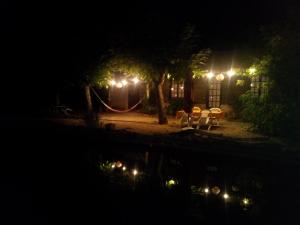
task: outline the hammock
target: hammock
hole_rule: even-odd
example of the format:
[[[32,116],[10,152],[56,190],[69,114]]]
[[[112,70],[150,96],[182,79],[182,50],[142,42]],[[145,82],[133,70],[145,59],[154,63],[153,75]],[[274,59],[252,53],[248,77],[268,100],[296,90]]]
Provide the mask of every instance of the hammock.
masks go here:
[[[137,104],[136,104],[129,109],[125,110],[117,110],[112,108],[104,102],[93,88],[91,86],[91,89],[95,95],[106,108],[114,112],[119,113],[126,113],[131,111],[137,107],[142,101],[141,99]]]

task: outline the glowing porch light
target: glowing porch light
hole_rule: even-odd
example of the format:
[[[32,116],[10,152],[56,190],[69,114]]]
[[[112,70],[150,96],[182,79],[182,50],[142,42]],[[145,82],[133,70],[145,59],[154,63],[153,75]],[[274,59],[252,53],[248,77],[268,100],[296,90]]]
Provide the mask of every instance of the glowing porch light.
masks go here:
[[[112,170],[113,169],[115,168],[115,164],[114,162],[111,166]]]
[[[224,80],[224,75],[221,73],[216,76],[216,80],[220,81]]]
[[[227,74],[229,78],[230,78],[236,74],[237,73],[233,70],[231,68],[228,72],[227,70]]]
[[[135,177],[138,173],[138,172],[135,168],[132,172]]]
[[[209,72],[208,74],[207,72],[207,78],[210,79],[214,76],[214,73],[213,72]]]
[[[126,86],[128,83],[125,79],[120,82],[124,85],[122,86]]]
[[[119,81],[116,85],[117,88],[122,88],[123,86],[124,85],[120,82]]]
[[[116,85],[116,81],[114,80],[112,80],[109,82],[111,86],[112,86]]]
[[[139,81],[140,80],[136,77],[131,80],[135,83],[133,84],[137,84]]]
[[[127,167],[126,169],[126,166],[123,166],[122,169],[124,171],[126,171]]]
[[[171,91],[174,91],[174,88],[172,86]]]
[[[207,195],[209,192],[209,188],[205,188],[204,191]]]
[[[226,193],[224,193],[223,197],[226,201],[229,197],[230,196]]]
[[[182,86],[179,88],[182,90],[185,88]]]

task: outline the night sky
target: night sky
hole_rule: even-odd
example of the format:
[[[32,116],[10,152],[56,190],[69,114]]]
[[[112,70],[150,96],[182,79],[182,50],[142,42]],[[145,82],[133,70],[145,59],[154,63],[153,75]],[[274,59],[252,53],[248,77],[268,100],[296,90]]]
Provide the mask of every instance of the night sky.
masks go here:
[[[106,3],[100,1],[96,4],[89,4],[85,1],[78,3],[74,1],[67,3],[51,1],[27,2],[19,3],[7,0],[1,2],[1,17],[2,49],[1,53],[4,57],[2,74],[4,78],[1,91],[15,97],[15,93],[11,93],[11,88],[4,84],[8,84],[27,98],[26,102],[34,105],[42,99],[36,100],[32,98],[36,92],[49,93],[46,98],[50,96],[54,90],[58,80],[62,80],[83,72],[89,64],[99,57],[103,51],[113,39],[124,39],[134,37],[153,23],[159,25],[162,32],[166,27],[174,29],[188,23],[196,25],[201,35],[201,45],[217,51],[230,51],[246,46],[250,48],[259,38],[259,27],[276,23],[287,18],[290,14],[297,13],[297,1],[270,0],[236,1],[121,1],[110,1]],[[12,102],[5,97],[4,102]]]

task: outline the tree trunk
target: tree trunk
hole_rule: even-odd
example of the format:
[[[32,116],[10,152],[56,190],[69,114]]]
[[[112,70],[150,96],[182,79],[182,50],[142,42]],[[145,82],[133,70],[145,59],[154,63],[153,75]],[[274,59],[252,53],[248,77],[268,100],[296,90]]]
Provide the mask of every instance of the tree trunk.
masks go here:
[[[150,86],[148,82],[146,85],[146,99],[149,99],[150,95],[150,87],[148,86]]]
[[[93,117],[93,109],[91,96],[90,89],[90,85],[85,85],[84,90],[86,99],[87,109],[87,116],[90,121]]]
[[[192,95],[192,90],[193,82],[192,78],[193,74],[191,70],[188,70],[188,71],[185,77],[184,86],[184,100],[183,107],[185,112],[187,113],[191,113],[192,111],[193,104]]]
[[[157,98],[158,116],[159,124],[166,124],[168,123],[166,113],[166,107],[164,101],[163,85],[164,83],[165,75],[166,74],[162,73],[159,78],[158,82],[155,82],[157,94]]]

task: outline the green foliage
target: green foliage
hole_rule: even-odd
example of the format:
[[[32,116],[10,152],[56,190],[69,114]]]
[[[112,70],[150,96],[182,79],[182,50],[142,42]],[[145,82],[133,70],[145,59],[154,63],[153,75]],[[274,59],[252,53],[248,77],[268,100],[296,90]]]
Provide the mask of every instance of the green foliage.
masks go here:
[[[183,109],[183,98],[174,98],[176,99],[171,99],[170,102],[169,106],[167,110],[167,113],[174,116],[176,115],[176,112]]]
[[[91,78],[90,82],[98,86],[103,87],[107,86],[114,75],[115,74],[121,74],[129,79],[137,77],[141,80],[149,80],[151,71],[149,67],[143,62],[131,56],[127,55],[121,55],[121,54],[116,56],[112,56],[100,62],[96,69],[93,72],[92,76],[89,77]]]
[[[292,23],[287,22],[263,29],[264,33],[265,46],[264,55],[258,58],[253,62],[252,66],[244,72],[248,76],[264,75],[268,77],[268,95],[258,97],[253,95],[249,92],[240,97],[240,102],[241,114],[244,119],[253,123],[254,127],[260,131],[268,134],[292,137],[296,138],[299,132],[300,122],[299,116],[300,110],[299,104],[300,100],[300,88],[299,84],[300,80],[300,66],[299,62],[300,54],[300,32],[299,27]]]
[[[242,119],[253,124],[253,129],[262,132],[266,134],[277,135],[283,135],[282,130],[283,132],[286,125],[287,125],[285,120],[287,115],[288,110],[286,106],[282,104],[273,103],[268,95],[264,96],[256,96],[251,93],[251,91],[249,91],[244,94],[240,96],[241,110],[240,114]]]
[[[154,102],[150,99],[151,100],[144,98],[142,104],[142,112],[146,114],[157,114],[157,107]]]

